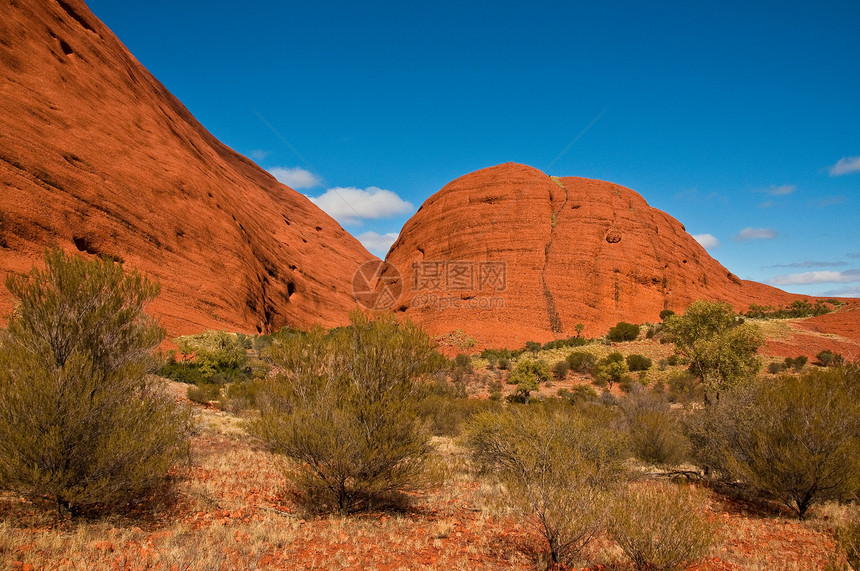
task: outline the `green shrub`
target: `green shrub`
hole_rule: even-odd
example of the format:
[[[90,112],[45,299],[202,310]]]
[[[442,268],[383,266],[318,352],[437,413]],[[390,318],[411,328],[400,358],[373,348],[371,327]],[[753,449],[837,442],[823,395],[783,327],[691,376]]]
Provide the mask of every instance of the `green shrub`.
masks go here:
[[[816,357],[818,364],[824,367],[835,366],[839,366],[843,365],[845,361],[843,356],[839,353],[835,353],[829,350],[824,350],[819,352]]]
[[[853,570],[860,569],[860,510],[856,506],[849,520],[846,525],[840,526],[837,530],[836,537],[839,547],[844,551],[847,561]]]
[[[159,371],[160,376],[179,382],[190,384],[196,384],[205,382],[204,376],[197,367],[190,363],[176,361],[175,353],[171,353],[167,358]]]
[[[469,371],[470,373],[472,370],[472,362],[470,356],[466,354],[460,353],[455,358],[453,363],[454,367]]]
[[[667,365],[672,366],[676,366],[680,364],[681,362],[681,357],[677,354],[671,354],[666,360]]]
[[[706,494],[702,491],[669,483],[658,483],[648,482],[627,488],[613,503],[609,528],[612,536],[638,570],[679,570],[704,557],[709,552],[716,529],[703,512],[706,504]]]
[[[156,296],[159,287],[135,272],[125,273],[120,265],[107,261],[67,257],[60,249],[46,251],[44,271],[34,269],[26,276],[6,278],[6,286],[18,302],[0,341],[0,487],[26,496],[54,501],[59,512],[67,511],[74,515],[94,503],[118,508],[159,483],[181,454],[186,436],[187,415],[146,375],[156,364],[151,352],[164,338],[164,331],[143,310]]]
[[[595,379],[601,383],[608,383],[610,390],[614,383],[621,382],[625,377],[629,371],[626,363],[623,357],[620,353],[614,352],[597,362],[595,373]]]
[[[554,340],[543,344],[542,349],[547,350],[569,347],[577,347],[587,345],[590,341],[580,336],[574,336],[569,338]]]
[[[547,382],[551,379],[551,375],[549,367],[544,361],[522,360],[515,367],[508,379],[508,383],[517,385],[517,389],[516,398],[521,402],[528,403],[530,393],[538,389],[541,382]]]
[[[557,362],[552,369],[552,373],[555,378],[559,380],[564,380],[567,376],[570,369],[569,363],[565,360]]]
[[[626,357],[626,362],[628,367],[631,372],[641,371],[645,371],[651,368],[653,363],[651,359],[639,354],[631,354]]]
[[[786,376],[774,381],[756,383],[748,387],[740,388],[727,395],[726,402],[706,407],[690,420],[690,434],[700,465],[712,467],[732,479],[742,481],[754,489],[783,503],[803,519],[811,506],[823,500],[851,498],[860,488],[860,398],[860,372],[855,368],[832,368],[813,371],[800,377]]]
[[[584,402],[589,402],[597,400],[598,396],[597,392],[592,386],[586,385],[577,385],[569,389],[560,389],[557,393],[559,397],[567,400],[572,404],[578,404]]]
[[[666,467],[679,465],[689,457],[690,444],[684,433],[679,414],[671,409],[667,400],[660,394],[641,389],[621,400],[620,406],[628,433],[632,451],[639,460],[649,464]]]
[[[607,337],[608,340],[614,342],[621,342],[634,340],[638,337],[640,330],[638,325],[625,322],[622,321],[610,328]]]
[[[606,419],[597,414],[584,414],[569,406],[563,408],[540,405],[527,407],[515,406],[506,410],[477,414],[468,424],[466,443],[475,461],[505,486],[507,502],[539,530],[545,540],[552,565],[567,564],[593,538],[600,528],[606,512],[605,505],[609,496],[624,472],[623,462],[625,449],[622,436],[610,428]]]
[[[468,420],[478,413],[490,410],[497,410],[500,406],[499,399],[489,400],[454,396],[453,392],[446,394],[435,392],[419,400],[417,414],[428,423],[432,434],[438,436],[448,436],[455,437],[460,436]]]
[[[796,372],[800,372],[806,364],[808,362],[808,358],[805,356],[798,356],[794,358],[786,357],[784,361],[784,368],[787,369],[791,368]]]
[[[204,333],[180,337],[175,340],[179,346],[181,354],[187,358],[182,361],[188,366],[196,368],[205,383],[225,384],[229,382],[242,381],[251,378],[251,365],[245,345],[251,343],[247,336],[219,331],[208,331]]]
[[[499,401],[502,396],[502,383],[498,380],[494,380],[488,383],[487,387],[489,394],[489,399],[495,401]]]
[[[252,347],[257,354],[259,358],[265,350],[270,347],[273,342],[274,337],[271,335],[265,334],[267,335],[259,335],[255,336],[252,343]]]
[[[501,370],[508,370],[510,367],[510,359],[505,357],[501,357],[503,358],[500,358],[498,364],[498,368]]]
[[[659,316],[661,321],[665,322],[668,318],[676,314],[675,313],[675,312],[669,309],[665,309],[660,311]]]
[[[261,382],[257,397],[261,417],[249,423],[249,429],[294,463],[288,473],[298,491],[298,499],[309,509],[345,514],[382,505],[391,500],[404,501],[403,492],[418,486],[430,450],[429,435],[418,413],[420,401],[428,394],[422,387],[430,374],[442,368],[447,361],[432,348],[429,336],[411,322],[399,323],[391,314],[373,319],[355,310],[351,315],[351,325],[327,334],[318,328],[303,336],[297,335],[279,339],[268,351],[281,373]]]
[[[534,356],[540,351],[542,347],[541,343],[533,341],[526,341],[525,346],[526,350],[530,351]]]
[[[667,382],[668,387],[667,398],[671,403],[687,403],[693,401],[700,401],[703,397],[703,392],[701,384],[697,378],[687,371],[675,371],[670,373]]]
[[[257,395],[259,388],[259,380],[249,380],[251,381],[237,382],[232,383],[226,387],[226,400],[223,407],[234,413],[238,413],[249,408],[253,408],[257,406]]]
[[[188,399],[196,403],[206,405],[220,400],[221,396],[221,386],[213,383],[201,383],[203,384],[189,386],[186,392]]]
[[[806,300],[796,300],[789,305],[782,307],[764,306],[756,304],[751,304],[745,315],[750,318],[776,319],[799,318],[820,315],[830,312],[832,308],[826,306],[824,301],[816,300],[814,304]]]
[[[566,360],[570,366],[570,369],[580,373],[588,374],[592,373],[596,365],[597,359],[593,354],[583,351],[574,351],[567,356]]]
[[[777,374],[783,371],[785,367],[784,363],[776,362],[770,362],[767,367],[767,371],[772,374]]]
[[[485,349],[479,354],[480,358],[487,359],[489,360],[492,356],[496,356],[496,360],[503,358],[511,359],[517,357],[524,352],[522,349],[512,351],[508,349]]]

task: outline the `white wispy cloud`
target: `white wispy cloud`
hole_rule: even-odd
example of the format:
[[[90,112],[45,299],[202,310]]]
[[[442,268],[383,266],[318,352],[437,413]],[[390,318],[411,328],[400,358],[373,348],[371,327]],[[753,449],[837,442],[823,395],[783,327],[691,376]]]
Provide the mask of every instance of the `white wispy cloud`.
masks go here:
[[[733,238],[738,241],[765,240],[775,239],[778,235],[774,230],[767,228],[756,228],[748,227],[743,229]]]
[[[825,261],[807,260],[805,261],[788,263],[784,264],[775,264],[768,266],[764,266],[767,268],[802,268],[825,267],[838,267],[847,265],[847,262],[841,261]]]
[[[854,286],[849,286],[823,292],[822,295],[826,296],[845,297],[856,297],[860,298],[860,285],[856,285]]]
[[[322,185],[321,179],[313,173],[299,167],[273,167],[268,170],[278,181],[294,189],[309,189]]]
[[[771,185],[769,189],[766,190],[766,193],[772,196],[783,196],[794,193],[796,189],[796,185],[783,185],[779,186]]]
[[[698,234],[692,236],[698,243],[706,249],[710,249],[718,247],[720,244],[719,240],[711,234],[704,233],[706,234]]]
[[[381,258],[384,258],[391,246],[398,239],[398,233],[385,233],[381,234],[373,231],[369,231],[361,234],[356,237],[368,251]]]
[[[810,203],[811,206],[822,208],[827,208],[841,204],[846,202],[847,198],[844,196],[831,196],[822,198],[814,202]]]
[[[770,279],[769,283],[773,285],[806,285],[824,283],[849,283],[860,282],[860,269],[854,269],[843,271],[817,271],[789,274],[776,276]]]
[[[395,192],[371,186],[365,189],[361,189],[353,187],[339,187],[330,189],[318,197],[309,197],[311,201],[343,225],[360,223],[364,219],[375,219],[388,218],[410,212],[415,208],[411,203],[400,198]]]
[[[842,157],[835,165],[831,166],[829,170],[830,176],[839,176],[856,172],[860,172],[860,156],[853,157]]]
[[[266,158],[269,154],[269,152],[264,150],[256,149],[251,151],[249,157],[258,162]]]

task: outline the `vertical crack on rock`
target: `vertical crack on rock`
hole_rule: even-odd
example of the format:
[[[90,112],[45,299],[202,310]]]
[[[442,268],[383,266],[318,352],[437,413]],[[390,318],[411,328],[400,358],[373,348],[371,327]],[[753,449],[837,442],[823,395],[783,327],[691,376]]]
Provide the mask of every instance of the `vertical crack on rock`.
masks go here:
[[[550,192],[551,223],[550,236],[549,240],[545,246],[545,257],[543,266],[541,272],[541,276],[543,291],[546,301],[546,307],[551,331],[554,333],[562,333],[563,327],[561,319],[555,304],[554,298],[552,293],[549,289],[546,279],[546,274],[549,261],[549,253],[553,243],[553,238],[558,217],[563,210],[567,203],[569,198],[567,189],[558,177],[552,177],[552,179],[565,193],[565,198],[561,206],[555,211],[552,210],[552,193]]]

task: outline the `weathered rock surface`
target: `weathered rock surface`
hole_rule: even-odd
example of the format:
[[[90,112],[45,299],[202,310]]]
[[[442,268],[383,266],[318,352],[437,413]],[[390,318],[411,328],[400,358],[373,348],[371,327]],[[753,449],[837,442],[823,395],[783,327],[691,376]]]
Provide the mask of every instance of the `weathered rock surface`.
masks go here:
[[[41,256],[46,245],[121,259],[126,267],[144,271],[162,283],[162,293],[151,309],[174,335],[216,327],[242,331],[267,330],[287,324],[305,326],[317,321],[329,325],[345,323],[348,310],[354,306],[349,280],[361,263],[374,257],[318,207],[215,139],[128,51],[80,0],[0,0],[0,276],[27,271]],[[7,291],[0,287],[0,320],[5,318],[12,304]]]
[[[543,341],[576,335],[576,324],[583,323],[586,336],[600,336],[620,320],[636,323],[659,321],[659,312],[666,308],[680,313],[696,299],[722,299],[745,311],[751,303],[783,305],[801,297],[761,284],[739,279],[713,259],[672,216],[649,206],[637,192],[608,182],[573,177],[553,178],[531,167],[508,163],[464,175],[430,197],[406,224],[386,258],[401,273],[404,289],[396,308],[437,335],[462,328],[483,346],[522,346],[526,340]]]

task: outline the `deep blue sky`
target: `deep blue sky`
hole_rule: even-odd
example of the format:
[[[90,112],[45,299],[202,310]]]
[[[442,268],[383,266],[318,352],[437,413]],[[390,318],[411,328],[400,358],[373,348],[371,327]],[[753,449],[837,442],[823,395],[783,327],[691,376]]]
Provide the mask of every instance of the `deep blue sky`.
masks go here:
[[[365,218],[356,222],[334,202],[329,208],[354,235],[394,233],[425,199],[453,179],[477,169],[508,161],[526,163],[553,175],[590,177],[613,181],[640,192],[650,204],[673,215],[704,242],[715,239],[708,252],[739,276],[778,285],[790,291],[860,296],[860,46],[860,4],[853,2],[569,2],[512,3],[504,2],[261,2],[91,0],[88,5],[215,136],[268,169],[300,167],[317,186],[296,189],[316,198],[332,187],[356,189],[342,193]]]

